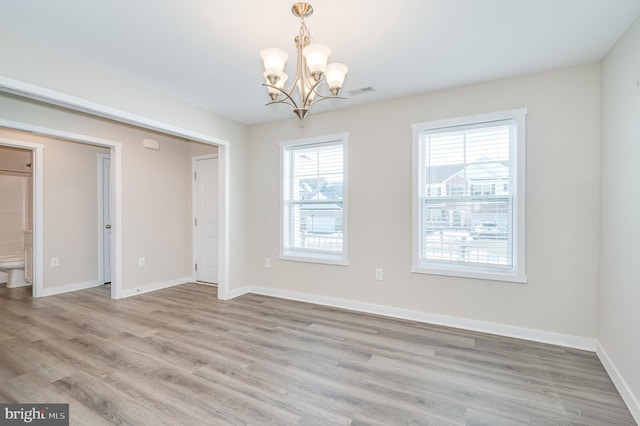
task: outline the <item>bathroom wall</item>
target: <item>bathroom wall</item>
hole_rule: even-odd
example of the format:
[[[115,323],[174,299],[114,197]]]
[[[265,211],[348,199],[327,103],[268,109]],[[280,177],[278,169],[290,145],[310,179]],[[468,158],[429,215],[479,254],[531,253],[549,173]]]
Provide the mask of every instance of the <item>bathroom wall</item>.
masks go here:
[[[20,247],[22,243],[25,209],[26,188],[28,177],[0,174],[0,251],[7,248]]]
[[[31,226],[31,181],[31,169],[26,165],[31,163],[31,151],[4,146],[0,146],[0,252],[7,249],[23,248],[23,231]],[[4,283],[8,280],[6,273],[0,272],[0,283]]]

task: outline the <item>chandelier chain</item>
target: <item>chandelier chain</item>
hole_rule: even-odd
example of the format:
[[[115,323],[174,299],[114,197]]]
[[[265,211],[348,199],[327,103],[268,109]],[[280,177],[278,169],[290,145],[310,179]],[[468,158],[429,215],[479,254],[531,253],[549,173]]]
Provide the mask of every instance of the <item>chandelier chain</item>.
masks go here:
[[[311,36],[310,31],[306,25],[305,20],[303,16],[299,17],[301,18],[299,33],[299,38],[296,38],[296,44],[301,44],[303,47],[308,45],[311,41]]]

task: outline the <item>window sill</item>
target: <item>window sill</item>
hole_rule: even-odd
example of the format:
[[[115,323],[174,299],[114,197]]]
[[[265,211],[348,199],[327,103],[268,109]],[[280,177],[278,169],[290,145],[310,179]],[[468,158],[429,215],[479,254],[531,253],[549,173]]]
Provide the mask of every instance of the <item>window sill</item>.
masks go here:
[[[526,275],[511,272],[489,271],[467,270],[459,268],[441,268],[421,266],[413,266],[410,272],[415,273],[436,275],[457,277],[497,281],[501,281],[526,284],[528,279]]]
[[[341,255],[322,253],[311,253],[300,251],[292,251],[281,255],[280,254],[279,259],[287,261],[291,261],[324,264],[344,266],[348,266],[349,264],[348,260]]]

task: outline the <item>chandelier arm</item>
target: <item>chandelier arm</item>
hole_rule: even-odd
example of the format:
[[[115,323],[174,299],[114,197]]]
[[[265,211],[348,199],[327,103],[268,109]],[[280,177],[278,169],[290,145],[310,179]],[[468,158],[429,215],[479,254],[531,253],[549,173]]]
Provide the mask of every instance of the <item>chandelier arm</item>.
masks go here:
[[[325,79],[320,79],[320,80],[316,82],[311,86],[306,94],[303,99],[303,105],[307,105],[307,103],[314,92],[316,96],[323,97],[320,93],[316,91],[316,89],[324,80]],[[314,104],[313,99],[309,105],[309,107]]]
[[[281,93],[285,95],[287,99],[277,100],[268,103],[265,105],[269,105],[277,103],[287,103],[293,107],[295,108],[299,108],[298,104],[295,101],[291,95],[281,88],[269,84],[263,83],[263,86],[272,88],[277,90]],[[288,100],[289,102],[286,101]]]
[[[341,99],[346,100],[347,98],[335,95],[323,95],[315,89],[322,84],[321,83],[325,82],[325,78],[322,78],[311,87],[307,96],[304,100],[304,105],[313,91],[317,97],[309,104],[309,107],[322,100],[331,99]]]
[[[339,96],[328,96],[318,95],[319,97],[313,100],[311,104],[310,104],[308,108],[309,108],[319,102],[324,100],[337,99],[346,100],[347,98]]]

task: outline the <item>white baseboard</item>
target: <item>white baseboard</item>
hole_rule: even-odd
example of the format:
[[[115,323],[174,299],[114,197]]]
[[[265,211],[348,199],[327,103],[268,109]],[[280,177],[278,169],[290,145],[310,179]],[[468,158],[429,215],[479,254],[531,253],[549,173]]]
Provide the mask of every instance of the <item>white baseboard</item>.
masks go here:
[[[597,346],[597,339],[588,338],[526,328],[435,314],[393,307],[350,300],[256,286],[249,286],[245,292],[239,292],[238,296],[247,292],[339,308],[426,323],[434,324],[515,338],[596,352]]]
[[[122,289],[122,298],[125,298],[142,294],[183,284],[193,282],[190,276],[181,278],[150,284],[130,289]]]
[[[43,288],[43,296],[48,296],[60,294],[75,291],[97,287],[103,284],[98,280],[72,284],[57,287],[47,288]]]
[[[229,300],[243,295],[251,292],[251,287],[247,286],[236,289],[229,290],[224,294],[220,293],[220,286],[219,289],[219,299],[224,300]]]
[[[597,355],[614,384],[630,411],[637,424],[640,424],[640,403],[636,398],[617,369],[600,343],[598,343],[597,350]]]

